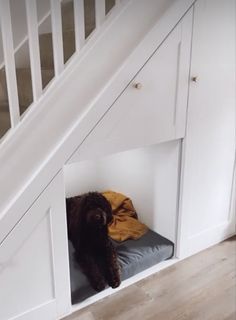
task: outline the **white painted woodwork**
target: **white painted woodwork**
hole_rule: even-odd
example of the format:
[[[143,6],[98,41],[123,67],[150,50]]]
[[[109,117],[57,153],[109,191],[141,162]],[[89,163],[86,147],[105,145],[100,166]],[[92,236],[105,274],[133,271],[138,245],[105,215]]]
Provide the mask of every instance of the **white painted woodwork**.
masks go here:
[[[0,20],[2,36],[3,51],[4,55],[4,59],[6,74],[7,87],[8,95],[9,109],[10,113],[11,127],[14,128],[19,122],[20,118],[19,103],[17,86],[16,73],[15,59],[14,54],[13,40],[11,18],[10,5],[9,1],[5,1],[1,0],[0,3]]]
[[[104,22],[105,18],[105,0],[95,0],[95,15],[96,27],[98,27]]]
[[[94,160],[77,162],[65,167],[64,171],[65,175],[65,188],[67,197],[73,196],[93,190],[101,191],[110,190],[123,193],[131,198],[140,220],[146,224],[153,230],[168,238],[175,243],[176,241],[176,229],[178,198],[180,141],[179,140],[161,144],[114,154],[106,157]]]
[[[83,46],[85,42],[85,33],[84,14],[84,0],[74,0],[74,14],[75,32],[75,36],[76,50],[79,51]]]
[[[26,41],[27,41],[27,23],[25,5],[25,0],[18,0],[14,1],[10,0],[11,10],[11,15],[12,29],[14,30],[13,34],[13,38],[14,48],[15,50],[20,47],[22,46],[20,45]],[[49,0],[37,0],[37,9],[38,15],[37,19],[39,23],[43,21],[50,11],[50,5]],[[3,62],[1,52],[2,54],[2,45],[0,42],[0,66],[2,66]]]
[[[185,132],[188,85],[190,52],[191,42],[192,10],[190,11],[176,27],[148,61],[144,65],[125,90],[115,102],[97,126],[86,139],[78,150],[69,161],[73,162],[82,159],[100,156],[111,153],[129,149],[153,144],[180,138],[184,136]]]
[[[3,296],[6,302],[1,310],[3,319],[14,316],[19,320],[38,319],[53,319],[69,312],[70,304],[68,270],[68,259],[66,241],[66,232],[63,183],[60,174],[39,197],[39,195],[55,174],[60,169],[78,145],[90,130],[105,111],[102,102],[98,111],[95,105],[104,93],[104,88],[112,84],[114,74],[122,64],[127,56],[127,52],[131,53],[156,20],[161,18],[171,3],[164,0],[162,10],[157,10],[155,1],[150,2],[149,11],[143,12],[144,3],[138,0],[134,6],[124,11],[121,21],[117,20],[103,38],[105,44],[111,45],[113,56],[112,63],[104,73],[104,66],[110,61],[106,60],[112,51],[105,50],[101,44],[89,47],[88,54],[78,66],[78,70],[74,76],[81,75],[81,71],[88,71],[83,73],[92,76],[93,85],[87,92],[88,78],[80,82],[72,81],[74,77],[69,77],[63,84],[64,89],[69,86],[70,90],[57,91],[55,87],[53,93],[43,102],[51,104],[46,117],[40,117],[40,123],[34,127],[34,134],[26,137],[23,146],[19,145],[21,149],[21,155],[17,160],[19,170],[19,163],[23,166],[14,177],[14,189],[20,182],[21,186],[7,204],[1,212],[0,219],[0,235],[2,243],[0,249],[0,260],[3,267],[12,257],[10,248],[17,251],[17,267],[14,274],[15,278],[22,278],[18,284],[11,281],[11,269],[7,267],[0,275],[4,280],[4,286],[9,282],[11,291],[15,290],[13,297]],[[188,8],[190,1],[186,1],[181,10],[176,6],[162,23],[146,39],[147,47],[144,42],[138,48],[137,52],[132,54],[134,61],[129,58],[126,63],[130,62],[130,69],[124,63],[123,70],[122,81],[114,82],[108,100],[118,95],[147,59],[159,45],[183,14]],[[168,213],[155,222],[158,226],[159,221],[164,221],[158,228],[163,228],[163,234],[174,238],[176,214],[177,167],[179,147],[178,143],[173,142],[173,147],[165,149],[165,145],[159,146],[162,150],[159,156],[163,155],[157,175],[159,179],[156,184],[157,193],[168,189],[173,200],[169,202]],[[179,46],[180,42],[182,47],[183,26],[178,34],[180,40],[175,42],[175,55],[169,54],[176,63],[174,97],[175,104],[174,109],[178,108],[179,73],[182,67],[178,60]],[[65,105],[72,107],[58,121],[54,118],[52,126],[48,126],[47,122],[54,113],[53,109],[57,109],[57,117]],[[73,112],[74,126],[84,131],[69,141],[71,119],[72,109],[76,110],[77,114]],[[113,46],[118,40],[112,41],[116,30],[123,32],[122,44],[128,47],[123,51],[123,47],[119,50]],[[13,169],[15,161],[15,157],[9,159],[7,171],[3,174],[13,176]],[[83,122],[82,126],[78,125],[87,112],[91,110],[91,104],[96,112],[89,115],[90,124]],[[131,13],[138,17],[145,16],[151,19],[144,19],[144,25],[140,24],[139,18],[133,22],[129,22]],[[165,207],[166,197],[157,203],[157,208],[161,209]],[[54,137],[60,141],[52,146],[49,136],[53,132]],[[27,174],[29,162],[34,162],[33,174]],[[50,152],[42,160],[41,146]],[[127,21],[131,27],[128,34],[122,21]],[[98,56],[105,52],[100,64],[93,58]],[[40,260],[42,267],[35,277],[36,266]],[[27,161],[22,161],[21,157],[27,154],[27,150],[31,150]],[[28,284],[28,278],[36,278],[36,290],[32,281]],[[153,217],[144,215],[151,225]],[[96,67],[101,68],[103,77],[97,72]],[[33,148],[29,149],[29,141],[34,142]],[[165,151],[169,156],[169,161],[165,161]],[[24,183],[20,180],[21,171],[24,176]],[[27,291],[33,294],[28,295],[19,293]],[[125,72],[129,69],[128,77],[124,77]],[[14,308],[10,308],[11,303],[15,303]],[[173,119],[178,115],[175,110]],[[29,207],[29,200],[32,207],[26,212]],[[89,56],[91,63],[86,63]],[[105,103],[105,108],[112,104]],[[21,298],[16,302],[16,295]],[[39,138],[38,142],[34,141],[35,137]],[[122,72],[115,75],[119,78]],[[166,180],[166,186],[161,184]],[[78,95],[80,99],[78,108]],[[4,189],[10,187],[9,183]],[[39,134],[42,129],[44,134]],[[14,149],[12,144],[10,150]],[[170,216],[172,220],[168,222]]]
[[[235,80],[236,32],[235,26],[236,20],[235,0],[222,1],[218,0],[200,0],[195,3],[191,71],[191,77],[199,77],[197,82],[191,81],[190,86],[187,129],[186,138],[184,144],[184,150],[182,174],[182,193],[181,216],[182,225],[180,235],[181,242],[180,255],[188,255],[201,250],[222,240],[235,232],[235,221],[230,215],[230,204],[236,144],[235,137],[236,120],[235,107],[236,102],[235,95],[236,84]]]
[[[0,247],[0,282],[1,286],[0,295],[0,320],[18,319],[22,320],[35,319],[55,319],[69,312],[70,308],[70,299],[68,253],[64,193],[62,174],[60,172],[29,209],[3,242]]]
[[[23,121],[17,130],[17,134],[6,139],[0,147],[0,192],[1,196],[0,209],[0,242],[20,219],[32,202],[53,177],[63,166],[93,127],[120,93],[176,24],[191,5],[194,0],[179,0],[175,2],[164,0],[160,2],[150,0],[148,7],[142,0],[138,0],[134,2],[130,2],[125,6],[120,6],[118,11],[114,8],[104,24],[96,35],[83,47],[79,59],[74,59],[68,66],[54,84],[40,100],[40,109],[38,104],[32,105],[32,111],[26,114]],[[113,14],[117,15],[114,21],[108,20],[114,18]],[[137,18],[130,20],[130,15]],[[103,36],[99,37],[102,32]]]
[[[63,71],[64,67],[64,58],[63,47],[62,26],[61,5],[61,1],[59,0],[50,0],[51,8],[51,15],[52,31],[53,47],[54,67],[55,72],[55,76],[59,76],[59,74]]]
[[[1,197],[0,226],[0,286],[5,289],[0,291],[0,318],[5,320],[13,317],[18,320],[45,319],[55,319],[70,311],[70,301],[65,211],[63,181],[61,173],[48,185],[55,175],[75,152],[69,163],[88,158],[90,162],[82,162],[69,165],[65,168],[67,195],[73,195],[94,188],[113,188],[128,194],[135,202],[142,220],[155,230],[172,240],[176,240],[176,225],[178,206],[178,184],[179,154],[182,142],[176,141],[155,145],[160,142],[184,138],[182,164],[180,218],[178,228],[178,254],[182,257],[197,252],[235,232],[235,218],[232,213],[235,209],[235,181],[233,182],[233,169],[235,158],[235,0],[198,0],[195,6],[191,70],[191,77],[198,77],[196,82],[191,82],[190,87],[186,137],[185,131],[192,18],[192,11],[171,31],[192,3],[192,1],[177,1],[174,7],[169,8],[170,2],[163,1],[163,10],[157,10],[157,1],[150,1],[148,11],[144,11],[146,4],[142,1],[133,1],[97,42],[92,42],[87,48],[87,52],[77,64],[72,64],[66,75],[42,102],[42,109],[32,118],[28,117],[16,137],[0,156],[1,169],[0,176]],[[58,18],[58,1],[50,0],[57,8],[54,18],[54,32],[60,25]],[[145,148],[112,155],[102,159],[97,156],[145,146]],[[110,289],[87,301],[82,306],[114,291]],[[58,61],[57,74],[62,70],[63,56],[54,58]],[[155,21],[159,21],[142,42],[137,45]],[[62,47],[61,39],[54,49]],[[137,20],[130,21],[131,13]],[[125,282],[129,284],[136,280],[132,279]],[[122,41],[116,35],[123,34]],[[139,89],[133,86],[140,82]]]
[[[26,0],[26,7],[27,21],[28,33],[29,43],[30,59],[31,79],[32,83],[33,97],[34,101],[38,100],[42,93],[42,85],[41,66],[40,62],[39,39],[38,26],[37,9],[36,0]]]

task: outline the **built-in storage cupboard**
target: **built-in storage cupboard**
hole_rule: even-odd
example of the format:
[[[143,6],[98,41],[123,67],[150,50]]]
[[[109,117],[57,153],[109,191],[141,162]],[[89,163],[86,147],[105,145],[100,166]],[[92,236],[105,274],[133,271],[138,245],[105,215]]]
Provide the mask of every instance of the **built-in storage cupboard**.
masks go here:
[[[183,145],[181,196],[181,230],[179,234],[181,241],[179,248],[181,255],[189,255],[199,251],[219,241],[235,232],[235,214],[230,213],[230,204],[233,197],[232,189],[235,166],[236,142],[236,84],[235,80],[236,60],[236,16],[236,2],[232,0],[223,1],[219,0],[203,0],[195,2],[194,13],[192,46],[191,69],[186,134]]]
[[[101,120],[70,160],[69,163],[88,158],[101,156],[103,155],[168,141],[178,139],[184,137],[185,131],[188,90],[188,85],[190,54],[192,22],[192,9],[167,37],[163,43],[157,49],[114,103],[106,114]]]
[[[235,154],[236,150],[235,69],[236,9],[234,0],[198,0],[166,37],[162,43],[151,56],[113,103],[107,107],[107,111],[67,162],[0,245],[0,320],[57,319],[73,311],[115,291],[110,288],[73,306],[71,302],[71,291],[72,287],[67,235],[65,198],[89,191],[103,191],[109,189],[126,194],[132,199],[140,220],[151,229],[167,239],[174,245],[173,257],[122,282],[121,288],[166,266],[235,234]]]

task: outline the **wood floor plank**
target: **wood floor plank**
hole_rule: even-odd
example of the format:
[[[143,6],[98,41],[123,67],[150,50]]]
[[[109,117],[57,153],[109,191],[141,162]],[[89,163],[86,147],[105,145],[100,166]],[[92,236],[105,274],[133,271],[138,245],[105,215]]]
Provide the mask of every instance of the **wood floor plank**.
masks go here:
[[[180,262],[127,288],[84,309],[65,319],[66,320],[84,320],[83,315],[86,312],[90,314],[90,318],[96,320],[131,320],[129,319],[145,320],[236,320],[236,236]]]

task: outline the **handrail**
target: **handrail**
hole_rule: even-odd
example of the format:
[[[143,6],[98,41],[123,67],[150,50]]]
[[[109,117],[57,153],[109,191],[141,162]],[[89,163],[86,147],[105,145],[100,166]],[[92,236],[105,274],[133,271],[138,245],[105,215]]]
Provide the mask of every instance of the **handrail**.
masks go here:
[[[37,102],[44,93],[42,86],[42,78],[39,41],[39,27],[44,22],[47,17],[51,16],[53,50],[54,78],[58,78],[66,67],[64,60],[62,25],[62,0],[50,0],[50,13],[47,13],[38,23],[37,16],[37,9],[36,0],[25,0],[26,15],[28,34],[14,51],[11,16],[10,0],[0,0],[0,21],[3,45],[4,63],[2,67],[5,67],[7,88],[11,127],[10,131],[18,125],[21,120],[17,82],[17,72],[16,67],[15,54],[25,43],[28,39],[29,44],[30,64],[32,86],[33,98],[33,103]],[[75,50],[75,53],[79,54],[82,48],[87,45],[93,35],[92,34],[85,40],[85,17],[84,4],[86,0],[73,0],[74,16]],[[106,4],[106,0],[95,0],[95,31],[106,21],[106,14],[105,10]],[[116,0],[114,6],[121,6],[121,1]]]

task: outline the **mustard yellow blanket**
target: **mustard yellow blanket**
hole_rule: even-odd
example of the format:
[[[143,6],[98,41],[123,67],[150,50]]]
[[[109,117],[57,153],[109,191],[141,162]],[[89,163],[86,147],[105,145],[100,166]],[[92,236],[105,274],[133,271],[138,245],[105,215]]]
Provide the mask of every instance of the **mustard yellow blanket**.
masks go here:
[[[128,239],[138,239],[148,231],[148,227],[139,221],[137,219],[137,215],[134,208],[131,200],[123,194],[111,191],[106,191],[102,193],[105,198],[109,201],[112,207],[113,215],[113,219],[108,228],[109,232],[109,236],[114,240],[121,242]]]

